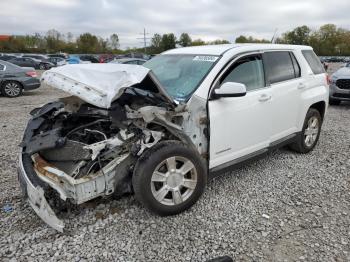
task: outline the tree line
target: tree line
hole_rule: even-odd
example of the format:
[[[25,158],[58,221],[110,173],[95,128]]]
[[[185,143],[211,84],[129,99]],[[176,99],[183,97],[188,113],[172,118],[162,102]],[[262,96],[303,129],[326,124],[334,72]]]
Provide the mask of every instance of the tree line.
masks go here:
[[[103,38],[90,33],[84,33],[75,38],[73,34],[68,32],[64,34],[52,28],[44,35],[37,33],[33,35],[17,36],[11,36],[8,41],[0,41],[0,52],[11,52],[15,53],[19,52],[52,53],[60,52],[75,53],[113,53],[117,54],[129,52],[144,52],[144,48],[127,48],[121,51],[119,37],[116,33],[107,38]],[[316,29],[312,29],[305,25],[297,27],[295,29],[282,33],[281,36],[274,39],[274,43],[287,44],[308,45],[312,46],[318,55],[350,55],[350,31],[337,26],[333,24],[327,24]],[[201,39],[192,39],[188,33],[183,33],[178,37],[173,33],[160,34],[156,33],[151,39],[150,43],[146,49],[146,53],[151,54],[157,54],[170,49],[180,46],[184,47],[191,46],[226,44],[230,43],[229,41],[220,39],[213,41],[205,41]],[[251,36],[247,36],[241,35],[235,39],[235,43],[271,43],[272,39],[258,39]]]

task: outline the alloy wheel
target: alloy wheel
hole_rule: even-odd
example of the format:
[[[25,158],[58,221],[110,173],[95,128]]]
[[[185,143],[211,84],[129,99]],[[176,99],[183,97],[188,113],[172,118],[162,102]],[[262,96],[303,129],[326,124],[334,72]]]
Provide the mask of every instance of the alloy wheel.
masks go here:
[[[21,87],[17,83],[13,82],[8,82],[10,83],[5,84],[4,91],[5,92],[7,96],[11,97],[15,97],[19,95],[21,91]]]
[[[172,206],[180,204],[186,201],[193,193],[196,187],[197,183],[197,172],[195,167],[193,163],[188,159],[183,157],[178,156],[174,156],[166,159],[159,164],[156,168],[152,175],[151,180],[151,190],[154,197],[160,203],[165,205]]]
[[[317,117],[313,116],[308,121],[307,127],[304,132],[304,141],[306,146],[311,148],[317,139],[318,133],[319,133],[320,125],[319,121]]]

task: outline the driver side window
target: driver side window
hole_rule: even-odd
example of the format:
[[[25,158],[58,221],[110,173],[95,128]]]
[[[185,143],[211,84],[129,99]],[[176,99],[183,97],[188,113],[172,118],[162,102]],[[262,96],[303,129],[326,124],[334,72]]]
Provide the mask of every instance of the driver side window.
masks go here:
[[[251,55],[239,59],[231,66],[227,72],[223,75],[221,83],[222,84],[226,82],[235,82],[245,84],[247,91],[251,91],[263,88],[265,87],[265,79],[262,58],[260,55]]]

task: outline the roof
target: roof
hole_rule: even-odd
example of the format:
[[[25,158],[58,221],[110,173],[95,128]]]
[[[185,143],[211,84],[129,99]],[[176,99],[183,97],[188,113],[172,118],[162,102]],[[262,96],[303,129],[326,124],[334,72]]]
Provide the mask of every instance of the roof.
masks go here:
[[[215,45],[197,46],[187,47],[174,49],[167,51],[161,54],[191,54],[214,55],[221,55],[229,50],[233,49],[237,49],[237,51],[244,50],[244,51],[255,50],[263,50],[267,49],[272,50],[286,49],[290,50],[305,49],[313,49],[308,46],[290,45],[268,44],[225,44],[223,45]]]

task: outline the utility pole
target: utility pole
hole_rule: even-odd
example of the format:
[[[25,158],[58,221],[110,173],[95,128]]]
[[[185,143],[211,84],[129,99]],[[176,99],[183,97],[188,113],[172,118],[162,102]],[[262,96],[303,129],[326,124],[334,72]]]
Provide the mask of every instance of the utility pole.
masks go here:
[[[145,32],[147,31],[146,30],[145,27],[143,33],[141,33],[139,34],[144,36],[141,38],[136,38],[138,39],[142,39],[143,41],[144,47],[144,51],[146,55],[147,41],[152,38],[146,36],[150,34]]]

